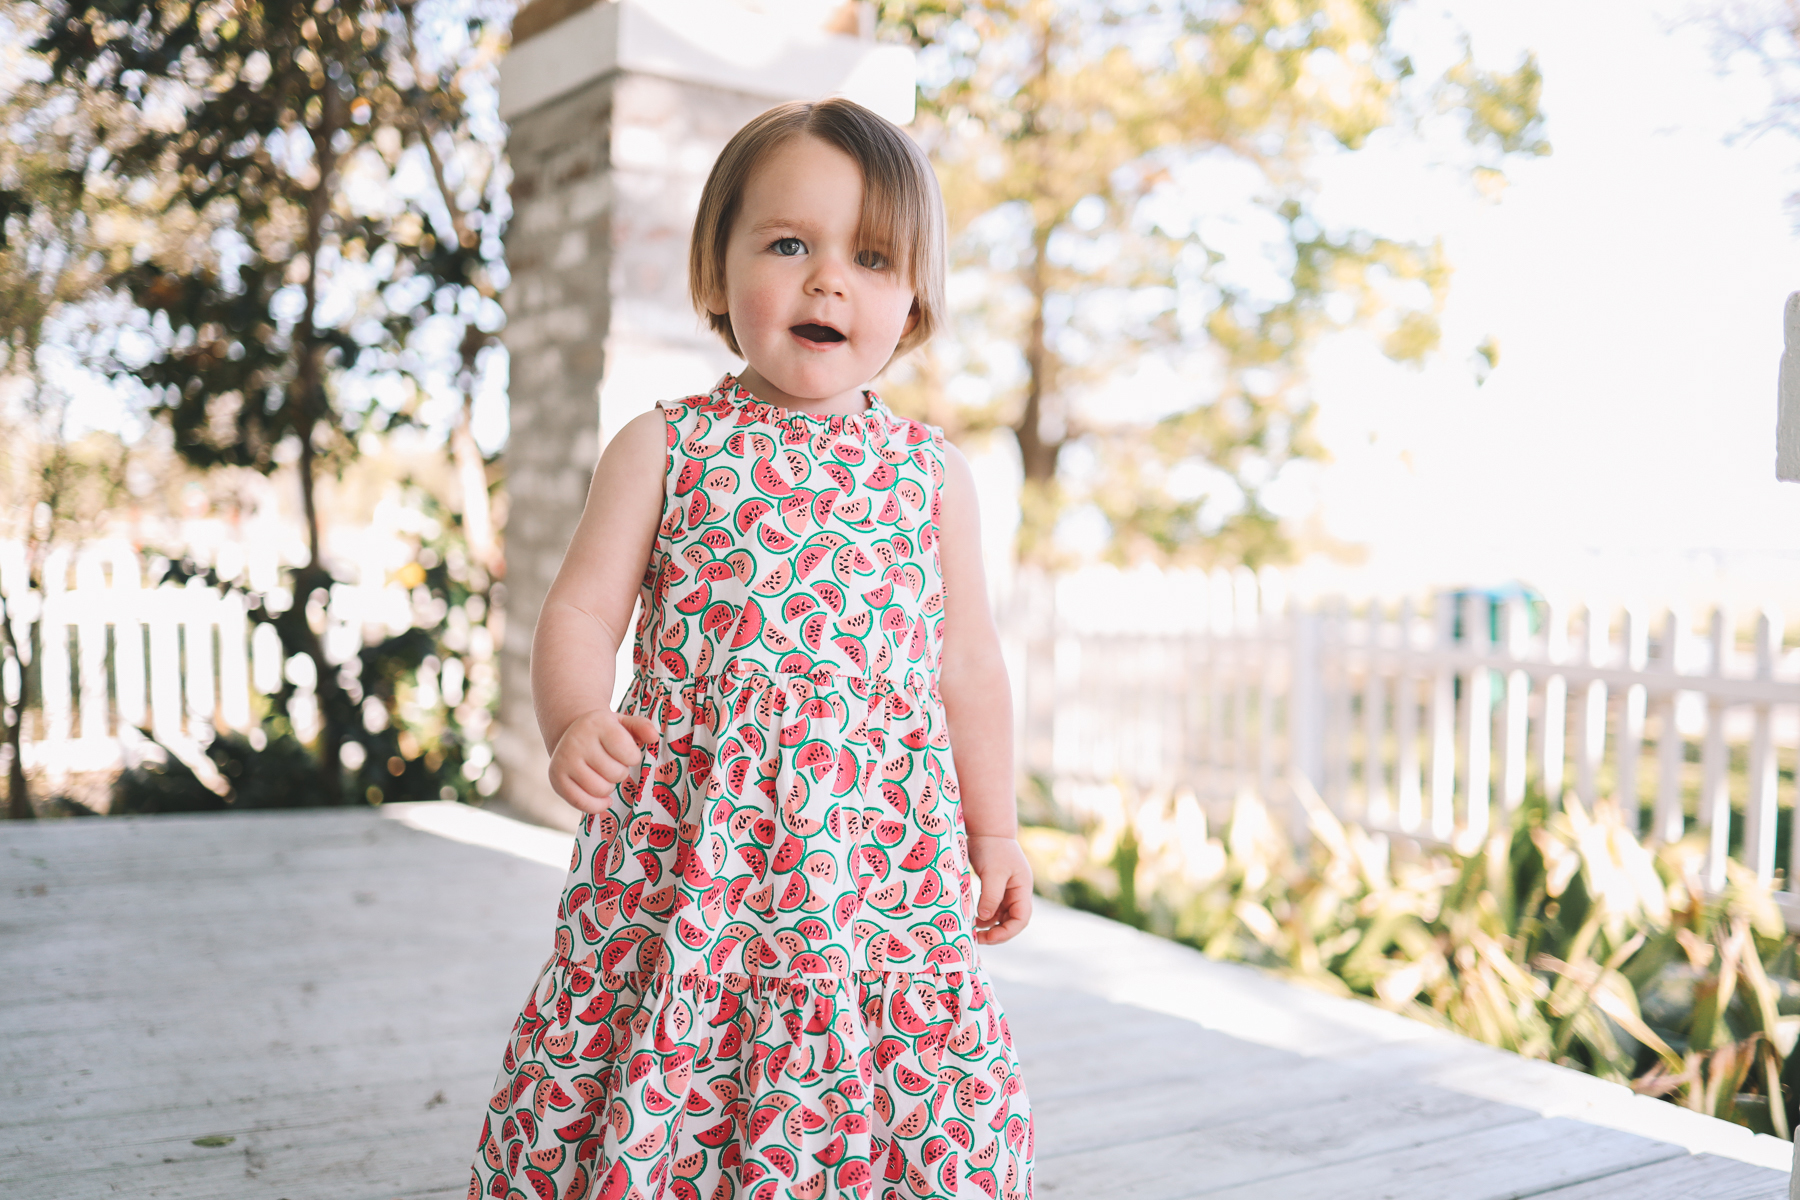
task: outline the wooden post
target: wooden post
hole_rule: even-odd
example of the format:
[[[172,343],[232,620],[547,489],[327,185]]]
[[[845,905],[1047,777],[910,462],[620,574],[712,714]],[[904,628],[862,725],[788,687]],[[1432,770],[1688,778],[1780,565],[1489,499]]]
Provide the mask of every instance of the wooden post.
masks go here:
[[[1264,803],[1272,803],[1277,775],[1276,694],[1276,646],[1285,628],[1287,600],[1278,575],[1272,571],[1265,571],[1258,577],[1259,595],[1257,624],[1259,675],[1258,789]]]
[[[1250,680],[1255,661],[1255,639],[1257,627],[1257,588],[1255,575],[1246,568],[1239,567],[1232,576],[1234,598],[1232,631],[1233,739],[1234,795],[1251,787]]]
[[[1225,685],[1223,660],[1226,642],[1221,630],[1228,628],[1230,597],[1222,570],[1210,574],[1207,582],[1206,661],[1206,749],[1210,795],[1221,801],[1230,801],[1229,777],[1225,763]]]
[[[1385,761],[1385,744],[1387,725],[1385,678],[1379,656],[1383,649],[1385,624],[1383,608],[1379,599],[1371,599],[1366,610],[1365,627],[1366,632],[1364,660],[1363,717],[1364,748],[1362,774],[1364,793],[1364,814],[1371,826],[1379,828],[1391,824],[1393,813],[1386,782]]]
[[[1784,351],[1779,366],[1776,477],[1783,481],[1800,481],[1800,291],[1787,297],[1783,315]]]
[[[66,547],[50,551],[43,570],[43,600],[40,619],[41,658],[40,669],[44,740],[62,752],[71,733],[72,701],[70,690],[69,634],[67,576],[71,553]],[[60,769],[60,760],[52,766],[52,770]]]
[[[1749,762],[1744,855],[1746,864],[1754,870],[1759,881],[1767,884],[1773,877],[1776,837],[1777,791],[1776,761],[1772,740],[1771,708],[1767,703],[1754,705],[1754,723]],[[1755,641],[1756,679],[1772,679],[1774,660],[1779,650],[1781,624],[1775,614],[1765,608],[1758,616]]]
[[[1708,694],[1706,730],[1702,761],[1702,787],[1698,815],[1701,825],[1709,830],[1709,846],[1705,869],[1706,886],[1715,892],[1725,885],[1731,817],[1728,749],[1724,734],[1725,703],[1717,695]],[[1709,624],[1709,674],[1716,679],[1723,677],[1733,641],[1731,625],[1724,607],[1714,607]]]
[[[1321,660],[1321,616],[1320,612],[1295,609],[1292,613],[1292,674],[1288,695],[1288,726],[1291,766],[1317,790],[1322,790],[1324,766]]]
[[[1544,685],[1544,699],[1541,729],[1541,776],[1547,804],[1552,810],[1560,803],[1565,779],[1567,708],[1568,683],[1566,676],[1555,669],[1568,660],[1568,610],[1565,604],[1556,601],[1548,606],[1545,625],[1545,660],[1549,664]]]
[[[1398,635],[1399,661],[1394,694],[1396,738],[1396,774],[1397,823],[1402,831],[1413,832],[1419,828],[1423,818],[1423,799],[1419,759],[1418,730],[1419,705],[1416,673],[1413,666],[1413,647],[1416,618],[1413,599],[1407,597],[1401,605]]]
[[[1439,662],[1434,672],[1431,705],[1431,791],[1430,832],[1442,841],[1451,838],[1454,827],[1455,749],[1455,706],[1454,673],[1447,659],[1454,649],[1454,606],[1448,595],[1440,595],[1433,604],[1435,645],[1439,655]]]
[[[144,597],[136,552],[120,546],[115,549],[112,562],[111,591],[107,601],[114,614],[113,669],[120,736],[130,738],[145,721],[146,682],[142,623]]]
[[[1684,615],[1672,609],[1665,616],[1662,654],[1658,664],[1669,679],[1668,690],[1658,698],[1658,784],[1650,837],[1656,841],[1674,843],[1682,838],[1685,824],[1681,796],[1681,774],[1684,761],[1684,743],[1678,722],[1678,706],[1680,694],[1676,686],[1688,624]]]
[[[215,718],[215,691],[213,665],[213,642],[215,626],[215,616],[212,603],[217,597],[197,578],[189,581],[189,617],[183,624],[185,646],[187,709],[190,719],[189,730],[190,736],[200,733],[199,723],[203,722],[210,726]]]
[[[1506,655],[1512,664],[1506,675],[1503,747],[1502,808],[1508,819],[1519,808],[1525,794],[1528,759],[1528,719],[1530,680],[1524,669],[1518,665],[1526,655],[1529,638],[1529,611],[1523,598],[1513,597],[1506,601],[1503,620],[1503,633]]]
[[[1489,669],[1476,663],[1467,670],[1464,683],[1465,752],[1464,771],[1464,820],[1472,842],[1485,839],[1489,824],[1491,761],[1492,695]],[[1490,650],[1490,602],[1485,595],[1475,593],[1465,597],[1463,603],[1464,646],[1471,655],[1485,656]]]
[[[1580,710],[1579,740],[1577,750],[1577,794],[1590,809],[1598,800],[1598,771],[1604,754],[1607,710],[1607,689],[1605,683],[1592,679],[1585,688],[1585,701]],[[1603,666],[1608,648],[1608,623],[1604,614],[1590,604],[1585,608],[1584,629],[1584,662],[1590,666]]]
[[[79,659],[79,726],[81,739],[99,743],[111,733],[110,708],[108,700],[108,625],[111,615],[104,601],[105,581],[98,546],[86,548],[77,556],[75,605]]]
[[[153,602],[149,625],[152,728],[156,737],[165,743],[182,735],[181,690],[181,667],[179,653],[178,614],[180,610],[180,590],[165,581],[146,598]]]
[[[251,662],[251,676],[253,685],[258,692],[266,696],[275,696],[281,690],[284,665],[280,639],[273,626],[265,622],[258,622],[251,634],[252,657]]]
[[[228,727],[242,731],[249,727],[251,717],[248,660],[249,628],[242,594],[231,591],[219,600],[219,665],[220,713],[223,723]]]
[[[1347,657],[1347,606],[1344,597],[1333,597],[1327,606],[1323,652],[1325,696],[1325,784],[1323,796],[1331,810],[1341,818],[1348,817],[1349,736],[1351,696]]]
[[[1641,829],[1639,772],[1646,711],[1647,689],[1640,683],[1631,685],[1625,690],[1622,700],[1619,736],[1616,794],[1622,817],[1631,830]],[[1629,607],[1624,612],[1621,640],[1625,664],[1632,672],[1642,672],[1647,665],[1647,625],[1641,613]]]

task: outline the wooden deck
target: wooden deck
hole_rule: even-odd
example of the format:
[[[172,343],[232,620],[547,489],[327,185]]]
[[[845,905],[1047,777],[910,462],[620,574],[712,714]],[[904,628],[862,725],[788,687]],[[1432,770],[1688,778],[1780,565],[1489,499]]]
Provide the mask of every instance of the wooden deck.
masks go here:
[[[404,805],[369,811],[59,821],[0,828],[0,1195],[12,1200],[100,1197],[355,1200],[463,1196],[470,1153],[506,1031],[546,950],[568,837],[456,805]],[[1019,1041],[1038,1123],[1038,1195],[1047,1198],[1481,1198],[1777,1200],[1788,1196],[1789,1146],[1558,1068],[1518,1059],[1352,1001],[1318,995],[1079,913],[1044,905],[1026,936],[986,954]]]

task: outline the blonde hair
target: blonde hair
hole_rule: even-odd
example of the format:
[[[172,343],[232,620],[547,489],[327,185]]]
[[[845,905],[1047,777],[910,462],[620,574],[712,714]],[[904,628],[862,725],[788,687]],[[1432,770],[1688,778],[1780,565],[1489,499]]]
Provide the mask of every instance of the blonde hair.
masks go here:
[[[858,164],[864,183],[859,238],[880,243],[912,286],[919,319],[897,344],[894,359],[924,343],[938,328],[944,311],[945,217],[936,177],[922,150],[897,126],[851,100],[834,98],[814,103],[792,102],[768,110],[740,129],[724,147],[703,188],[690,248],[689,287],[692,303],[735,354],[742,355],[727,315],[708,312],[706,298],[725,292],[725,255],[744,190],[757,167],[771,154],[798,136],[812,136],[842,151]]]

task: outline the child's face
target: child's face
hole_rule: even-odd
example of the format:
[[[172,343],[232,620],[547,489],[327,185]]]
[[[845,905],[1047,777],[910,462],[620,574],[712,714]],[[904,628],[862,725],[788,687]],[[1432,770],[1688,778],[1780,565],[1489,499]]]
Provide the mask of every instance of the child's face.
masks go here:
[[[849,155],[814,137],[800,136],[788,142],[759,166],[746,185],[726,248],[724,293],[708,298],[709,311],[729,314],[732,330],[750,366],[741,380],[765,404],[813,407],[850,399],[888,362],[898,342],[916,320],[911,284],[879,248],[856,243],[864,186],[860,168]]]

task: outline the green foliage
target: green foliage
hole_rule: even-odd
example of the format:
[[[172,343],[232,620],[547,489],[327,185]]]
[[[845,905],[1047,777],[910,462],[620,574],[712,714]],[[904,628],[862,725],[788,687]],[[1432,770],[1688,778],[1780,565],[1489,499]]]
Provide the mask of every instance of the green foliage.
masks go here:
[[[1708,897],[1697,873],[1706,849],[1697,840],[1653,850],[1641,844],[1606,803],[1590,815],[1576,801],[1555,812],[1535,793],[1514,816],[1512,826],[1469,853],[1442,852],[1390,863],[1385,842],[1335,818],[1314,800],[1306,805],[1311,844],[1302,856],[1254,797],[1240,796],[1221,838],[1209,838],[1195,807],[1173,817],[1151,801],[1084,831],[1028,828],[1023,837],[1044,893],[1195,946],[1211,956],[1253,963],[1344,995],[1360,997],[1499,1047],[1568,1065],[1763,1132],[1790,1138],[1800,1104],[1800,1072],[1789,1055],[1800,1006],[1795,947],[1765,887],[1734,863],[1724,893]]]
[[[173,754],[168,754],[164,761],[146,761],[123,771],[114,782],[109,813],[113,815],[143,815],[223,811],[226,806],[225,798],[206,787],[194,771]]]
[[[317,762],[302,743],[277,721],[264,722],[260,737],[248,737],[232,732],[213,738],[206,751],[230,789],[228,801],[240,808],[289,808],[317,806],[329,793],[319,785]]]
[[[59,83],[80,80],[93,90],[178,111],[177,119],[143,123],[129,140],[113,146],[104,174],[154,188],[166,233],[113,277],[164,334],[159,354],[129,372],[151,388],[184,456],[200,467],[227,464],[274,470],[276,445],[292,435],[303,453],[353,454],[354,443],[336,436],[343,422],[334,374],[394,369],[415,326],[486,270],[478,241],[434,235],[431,209],[390,187],[351,189],[351,179],[386,184],[408,143],[418,141],[442,112],[459,113],[460,101],[413,66],[407,20],[399,8],[372,2],[316,6],[276,0],[266,3],[64,5],[36,46]],[[334,287],[351,305],[324,306]]]
[[[234,732],[215,737],[205,751],[222,776],[227,790],[222,794],[208,787],[188,765],[163,746],[164,761],[147,760],[122,772],[113,784],[110,815],[141,815],[309,807],[331,802],[318,777],[318,766],[309,751],[276,721],[269,721],[253,738]]]
[[[1429,120],[1459,121],[1479,181],[1496,177],[1507,156],[1544,153],[1537,63],[1528,58],[1512,73],[1488,74],[1467,57],[1439,80],[1420,80],[1391,33],[1403,1],[1347,5],[1325,0],[1195,0],[1166,4],[1118,0],[886,0],[879,9],[885,31],[921,47],[922,110],[917,129],[937,163],[949,210],[954,267],[975,284],[940,364],[926,364],[894,397],[959,430],[1009,429],[1021,452],[1025,484],[1017,551],[1022,560],[1054,566],[1053,527],[1070,505],[1091,504],[1111,527],[1110,557],[1264,563],[1288,554],[1287,533],[1262,503],[1261,490],[1288,462],[1321,454],[1309,431],[1308,352],[1327,335],[1352,326],[1371,329],[1391,358],[1416,363],[1434,350],[1450,272],[1440,247],[1332,225],[1316,212],[1316,166],[1331,154],[1361,150],[1382,130],[1413,131]],[[1083,413],[1077,399],[1159,353],[1189,382],[1148,428]],[[942,381],[950,375],[986,380],[988,400],[957,406],[945,399]],[[1060,470],[1064,449],[1083,443],[1098,465],[1078,487]],[[1198,464],[1226,477],[1200,496],[1174,481]]]
[[[86,163],[104,153],[108,135],[135,127],[134,114],[125,106],[76,82],[57,90],[23,77],[0,80],[0,391],[10,398],[0,421],[0,536],[22,543],[29,586],[41,590],[43,566],[52,544],[78,538],[99,526],[121,498],[128,451],[116,438],[98,435],[72,439],[66,426],[69,397],[48,380],[40,353],[49,338],[78,347],[94,337],[104,320],[80,307],[100,290],[108,245],[105,228],[118,222],[129,204],[87,186]],[[34,815],[21,755],[25,713],[38,702],[37,673],[30,647],[15,644],[15,630],[30,627],[30,617],[13,610],[17,597],[0,598],[0,657],[19,673],[19,693],[4,705],[0,736],[10,750],[7,815],[20,820]],[[0,0],[0,36],[28,37],[44,26],[40,8]]]
[[[484,143],[465,99],[464,73],[492,66],[510,9],[474,0],[462,4],[211,0],[174,6],[141,0],[93,5],[73,0],[53,6],[32,49],[50,72],[45,95],[90,97],[135,113],[82,166],[86,190],[135,197],[148,214],[137,236],[113,254],[104,283],[128,296],[154,349],[145,358],[114,357],[112,370],[147,387],[183,458],[197,467],[238,466],[266,472],[295,461],[312,561],[291,576],[292,608],[260,613],[280,634],[285,648],[313,660],[323,719],[319,779],[335,795],[341,746],[355,734],[359,698],[346,694],[307,617],[335,582],[322,558],[316,478],[355,456],[358,433],[413,419],[431,372],[455,374],[466,395],[456,443],[465,482],[479,492],[485,530],[486,480],[465,426],[476,357],[502,319],[495,299],[504,199],[494,130]],[[390,665],[423,660],[429,636],[400,640],[379,649],[377,677],[392,686]],[[448,324],[461,351],[460,373],[434,362],[423,334]],[[432,188],[402,187],[408,156],[428,164]],[[391,407],[375,400],[384,391],[409,397]]]
[[[369,642],[334,671],[335,688],[315,692],[325,723],[335,722],[358,764],[330,787],[293,733],[295,703],[302,690],[287,674],[269,703],[258,750],[233,733],[215,740],[208,749],[228,782],[244,779],[244,794],[262,795],[287,770],[294,782],[282,785],[298,805],[476,798],[476,782],[466,770],[475,746],[484,746],[497,697],[489,661],[471,653],[470,635],[503,601],[504,588],[470,560],[460,520],[421,489],[409,487],[407,499],[421,511],[427,532],[395,579],[413,594],[414,626]],[[180,584],[195,580],[219,590],[243,593],[249,620],[272,627],[280,639],[284,661],[304,653],[319,638],[321,614],[293,602],[295,570],[283,573],[288,586],[269,594],[250,591],[241,580],[221,578],[216,569],[181,561],[170,563],[165,579]],[[470,658],[469,686],[455,704],[438,695],[427,703],[419,703],[423,667],[440,679],[442,666],[460,655]],[[247,807],[286,806],[272,800],[250,802]]]

